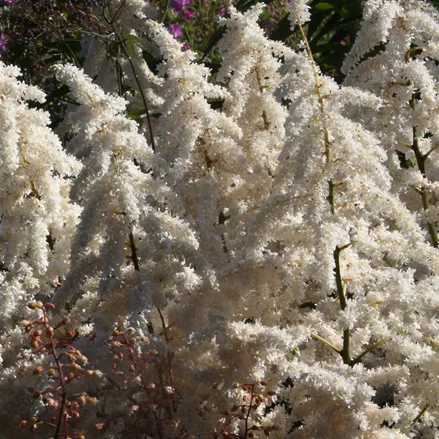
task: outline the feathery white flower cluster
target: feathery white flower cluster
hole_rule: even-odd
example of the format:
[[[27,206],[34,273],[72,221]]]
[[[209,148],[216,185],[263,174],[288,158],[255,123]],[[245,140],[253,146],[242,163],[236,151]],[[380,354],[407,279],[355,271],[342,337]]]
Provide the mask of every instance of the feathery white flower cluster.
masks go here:
[[[320,72],[306,42],[298,52],[267,38],[257,23],[263,5],[256,5],[243,14],[232,7],[219,48],[223,60],[215,82],[191,51],[184,51],[163,25],[153,20],[154,11],[141,0],[114,1],[118,16],[113,24],[115,41],[132,46],[129,60],[122,57],[116,70],[104,61],[104,47],[90,46],[86,69],[97,75],[97,84],[75,66],[55,66],[56,77],[68,86],[78,106],[70,107],[60,131],[68,135],[64,152],[44,113],[29,109],[24,100],[43,97],[40,92],[17,81],[18,70],[0,64],[0,305],[1,340],[0,398],[0,427],[12,437],[17,416],[3,408],[26,401],[22,389],[30,386],[30,363],[19,358],[26,336],[16,322],[27,315],[26,301],[44,294],[57,305],[57,316],[75,323],[80,336],[71,343],[85,354],[91,367],[101,370],[107,381],[93,385],[98,402],[81,419],[85,427],[99,424],[102,438],[149,436],[158,439],[222,437],[245,438],[267,436],[279,439],[330,439],[433,438],[439,435],[439,329],[438,170],[439,14],[421,0],[365,1],[364,24],[345,63],[346,80],[342,86]],[[309,19],[308,1],[291,1],[290,26],[304,26]],[[140,335],[114,344],[129,354],[110,352],[104,340],[117,338],[129,326]],[[148,126],[140,126],[128,117],[132,109],[141,109]],[[153,74],[142,55],[147,48],[159,61]],[[32,410],[39,416],[46,409],[37,401]],[[120,78],[134,90],[124,94]],[[46,390],[51,378],[45,377],[38,384]],[[120,373],[115,371],[122,361],[130,362]],[[144,350],[134,344],[149,339]]]

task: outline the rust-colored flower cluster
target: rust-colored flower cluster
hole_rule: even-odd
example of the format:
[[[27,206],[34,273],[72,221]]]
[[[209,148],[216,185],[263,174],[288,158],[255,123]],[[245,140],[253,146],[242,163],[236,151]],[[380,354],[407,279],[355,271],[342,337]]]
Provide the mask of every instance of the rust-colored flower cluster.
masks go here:
[[[261,409],[265,410],[270,406],[272,398],[276,393],[270,390],[267,390],[268,382],[262,379],[259,383],[243,384],[235,383],[233,388],[241,388],[243,392],[242,399],[242,403],[235,404],[224,412],[225,421],[223,427],[213,432],[213,438],[217,439],[221,437],[225,438],[236,439],[259,438],[258,433],[263,433],[264,436],[270,436],[271,431],[276,431],[279,427],[276,425],[263,425],[259,422],[254,420],[253,416],[257,410]],[[239,420],[239,432],[230,432],[232,428],[236,429],[236,420]]]
[[[98,401],[96,397],[84,392],[70,392],[70,384],[74,381],[93,376],[98,377],[102,376],[101,371],[86,369],[87,358],[80,351],[74,347],[74,343],[79,337],[78,331],[71,328],[67,319],[63,319],[53,327],[48,312],[56,307],[52,304],[38,301],[29,304],[28,308],[39,311],[39,317],[33,321],[22,321],[23,325],[30,338],[29,344],[33,351],[29,356],[29,360],[41,363],[33,369],[33,374],[42,378],[43,387],[38,385],[27,388],[35,400],[41,399],[47,410],[42,414],[33,417],[29,420],[23,419],[20,424],[24,428],[30,426],[31,431],[36,430],[39,426],[44,425],[54,429],[53,439],[81,439],[85,438],[84,430],[75,431],[76,421],[80,416],[81,407],[88,404],[96,405]]]

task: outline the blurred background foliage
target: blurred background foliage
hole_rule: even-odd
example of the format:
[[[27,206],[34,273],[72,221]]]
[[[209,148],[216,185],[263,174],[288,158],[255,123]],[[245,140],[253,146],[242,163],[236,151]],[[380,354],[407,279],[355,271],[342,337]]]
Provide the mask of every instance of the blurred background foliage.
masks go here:
[[[66,88],[58,85],[48,68],[56,62],[69,62],[81,67],[84,61],[82,42],[84,37],[101,38],[108,42],[108,57],[114,57],[114,52],[125,53],[130,44],[130,37],[122,35],[122,42],[112,37],[113,31],[98,18],[100,13],[113,0],[0,0],[0,56],[4,62],[19,66],[26,81],[39,86],[50,96],[44,108],[56,115],[52,122],[56,125],[62,114],[62,103],[68,100]],[[245,11],[262,0],[151,0],[151,4],[157,9],[157,15],[181,42],[184,48],[197,52],[199,61],[209,66],[214,74],[222,60],[215,46],[225,30],[221,18],[227,16],[228,7],[232,4],[240,11]],[[363,0],[312,0],[310,4],[312,17],[305,29],[316,60],[323,72],[330,75],[340,82],[344,79],[340,69],[346,54],[350,49],[361,24]],[[289,0],[265,0],[266,8],[260,18],[260,23],[269,37],[295,47],[301,42],[298,33],[290,29],[287,11]],[[155,63],[149,54],[145,54],[146,61]],[[439,0],[434,0],[433,4],[439,7]],[[115,47],[125,43],[125,48]]]

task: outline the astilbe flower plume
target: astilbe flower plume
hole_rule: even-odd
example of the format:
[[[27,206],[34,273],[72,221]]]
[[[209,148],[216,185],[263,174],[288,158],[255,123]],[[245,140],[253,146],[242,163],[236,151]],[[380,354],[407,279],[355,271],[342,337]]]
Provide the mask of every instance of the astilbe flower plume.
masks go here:
[[[97,81],[73,65],[56,65],[54,73],[70,90],[71,105],[58,132],[66,138],[65,153],[39,112],[28,109],[23,98],[42,95],[16,80],[17,70],[3,66],[3,135],[0,147],[3,211],[0,226],[0,259],[3,269],[2,300],[9,300],[2,339],[1,408],[21,404],[37,366],[21,354],[27,334],[16,324],[24,300],[35,294],[51,295],[54,317],[70,323],[80,335],[73,346],[87,358],[90,369],[102,372],[102,382],[94,385],[99,408],[91,408],[83,418],[83,431],[109,438],[147,434],[154,439],[225,437],[240,439],[268,437],[279,439],[369,439],[434,437],[439,427],[437,371],[439,254],[435,240],[436,119],[427,112],[437,106],[436,42],[439,17],[429,6],[416,0],[365,1],[365,24],[344,66],[348,77],[342,86],[320,72],[305,33],[310,10],[307,0],[291,1],[289,20],[302,39],[297,51],[267,38],[257,22],[263,7],[257,4],[242,14],[232,7],[218,48],[224,60],[213,81],[210,69],[196,61],[196,54],[183,48],[164,25],[152,19],[153,11],[141,0],[116,1],[102,12],[112,43],[91,43],[85,68]],[[12,419],[0,418],[2,430],[12,432]],[[53,146],[47,151],[28,125]],[[147,50],[157,63],[152,68],[143,57]],[[40,344],[41,334],[32,331],[33,344]],[[61,212],[44,203],[48,195]],[[133,114],[144,116],[140,128]],[[378,54],[368,52],[377,45],[383,48]],[[36,404],[33,416],[45,411]]]

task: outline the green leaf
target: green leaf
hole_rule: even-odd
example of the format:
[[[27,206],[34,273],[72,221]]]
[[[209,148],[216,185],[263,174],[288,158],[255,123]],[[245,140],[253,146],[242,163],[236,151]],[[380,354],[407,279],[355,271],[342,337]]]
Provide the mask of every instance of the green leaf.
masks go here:
[[[313,8],[316,10],[330,10],[334,9],[334,5],[330,4],[331,3],[321,2],[323,3],[319,3]]]
[[[200,61],[202,62],[204,59],[215,46],[221,39],[224,35],[226,31],[226,29],[225,25],[223,25],[217,29],[211,37],[208,42],[205,49],[204,48],[203,54]]]
[[[129,41],[133,43],[138,41],[139,40],[138,36],[131,34],[127,34],[125,38],[125,40]]]
[[[292,33],[290,26],[290,24],[288,18],[288,14],[280,20],[277,24],[272,33],[270,37],[272,40],[279,41],[285,41]]]
[[[134,43],[138,41],[138,37],[132,34],[128,34],[125,38],[127,44],[127,48],[129,53],[131,57],[134,57],[135,55],[135,48]]]
[[[400,164],[401,168],[405,169],[409,169],[413,167],[414,167],[414,163],[409,159],[407,159],[405,153],[401,151],[397,150],[396,149],[396,153],[398,157]]]
[[[156,60],[152,54],[146,51],[144,51],[142,52],[143,58],[147,64],[150,70],[156,74],[158,73],[158,72],[157,68],[160,62],[161,61]]]
[[[126,118],[134,120],[137,122],[140,122],[142,118],[141,116],[145,115],[146,114],[146,110],[144,109],[133,109],[126,113]]]
[[[112,42],[111,42],[107,50],[107,58],[112,59],[116,59],[119,57],[120,53],[120,46],[119,42],[115,41],[114,41]]]

